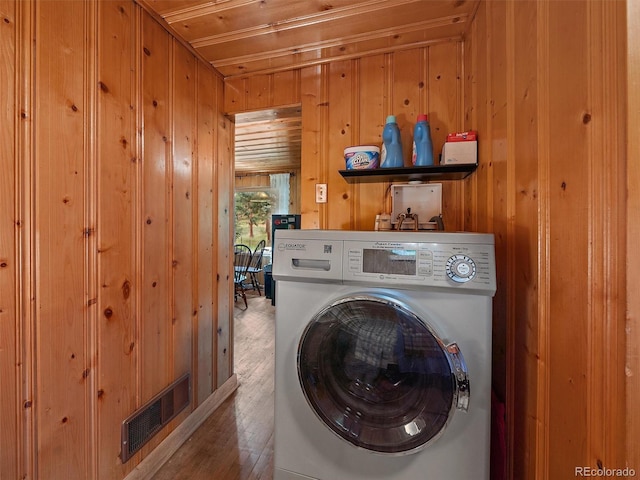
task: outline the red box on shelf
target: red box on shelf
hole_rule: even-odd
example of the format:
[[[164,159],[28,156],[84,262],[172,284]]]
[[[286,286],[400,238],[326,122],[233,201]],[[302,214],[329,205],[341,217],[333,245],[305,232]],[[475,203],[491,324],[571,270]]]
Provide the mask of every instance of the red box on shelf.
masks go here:
[[[449,142],[475,141],[477,141],[477,131],[470,130],[472,131],[460,132],[452,133],[447,135],[446,141]]]

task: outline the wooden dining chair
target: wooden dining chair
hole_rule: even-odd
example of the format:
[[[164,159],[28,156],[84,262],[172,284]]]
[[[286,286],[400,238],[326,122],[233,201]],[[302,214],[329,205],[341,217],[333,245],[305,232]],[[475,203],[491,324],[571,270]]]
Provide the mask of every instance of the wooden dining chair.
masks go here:
[[[250,281],[248,274],[248,270],[252,257],[252,251],[247,245],[241,244],[236,244],[234,247],[234,301],[236,301],[239,296],[244,300],[245,310],[248,308],[248,304],[245,289],[245,282]]]
[[[257,275],[262,271],[262,260],[264,249],[266,245],[266,240],[261,240],[257,245],[253,251],[251,261],[249,266],[248,271],[249,278],[251,282],[252,288],[258,291],[259,296],[261,296],[260,283]]]

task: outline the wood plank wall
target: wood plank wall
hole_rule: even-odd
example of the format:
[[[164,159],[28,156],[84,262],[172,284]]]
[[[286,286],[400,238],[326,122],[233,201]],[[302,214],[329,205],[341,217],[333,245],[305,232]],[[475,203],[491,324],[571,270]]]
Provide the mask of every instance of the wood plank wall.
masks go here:
[[[122,479],[186,417],[232,375],[230,258],[232,187],[233,176],[231,124],[222,113],[222,77],[173,38],[140,7],[129,1],[98,2],[56,1],[19,2],[0,0],[0,223],[0,478],[79,478]],[[120,462],[120,422],[185,371],[192,374],[192,404],[125,465]]]
[[[22,332],[18,321],[21,304],[19,296],[20,284],[20,276],[19,264],[15,262],[20,248],[16,225],[17,196],[19,189],[15,182],[18,177],[20,166],[16,156],[16,147],[21,131],[15,117],[15,110],[7,107],[15,103],[19,90],[15,76],[15,70],[21,67],[16,64],[15,52],[19,41],[20,30],[15,22],[19,5],[11,0],[1,0],[0,5],[0,86],[0,160],[0,476],[10,478],[19,478],[21,469],[21,450],[14,447],[21,444],[20,430],[22,394],[19,381],[19,370],[16,365],[21,353],[20,336]]]
[[[506,339],[507,349],[500,361],[506,365],[506,387],[509,459],[508,478],[547,479],[575,477],[575,467],[625,468],[624,352],[625,302],[625,99],[625,2],[591,1],[523,2],[494,1],[481,3],[465,46],[465,126],[479,129],[481,168],[466,183],[466,225],[472,230],[488,230],[496,234],[498,291],[494,304],[494,326]]]
[[[352,145],[381,144],[381,134],[387,115],[395,114],[401,129],[405,164],[410,165],[412,136],[417,114],[429,113],[436,155],[440,153],[446,134],[461,128],[463,123],[461,70],[462,42],[449,42],[395,53],[341,61],[280,73],[225,80],[225,112],[233,113],[294,104],[302,104],[302,127],[301,208],[303,228],[372,230],[376,214],[391,210],[387,183],[349,184],[337,172],[345,167],[343,149]],[[462,188],[459,182],[445,181],[444,185],[443,204],[445,226],[449,231],[462,229]],[[315,204],[315,183],[326,183],[328,187],[328,203]]]
[[[443,203],[446,229],[495,233],[498,289],[494,302],[493,386],[499,398],[507,403],[507,478],[526,479],[568,478],[575,476],[575,466],[625,468],[625,452],[625,363],[625,200],[626,27],[624,2],[595,1],[519,2],[498,1],[482,2],[467,37],[462,42],[444,43],[408,51],[328,63],[282,74],[225,79],[225,111],[233,113],[300,102],[303,118],[301,199],[303,228],[371,229],[375,214],[388,208],[387,184],[347,184],[336,172],[343,167],[342,149],[351,144],[378,143],[386,114],[398,115],[406,154],[416,113],[427,112],[430,117],[437,155],[447,131],[476,128],[480,137],[479,169],[464,182],[445,182]],[[314,183],[328,183],[328,204],[318,205],[314,202]]]

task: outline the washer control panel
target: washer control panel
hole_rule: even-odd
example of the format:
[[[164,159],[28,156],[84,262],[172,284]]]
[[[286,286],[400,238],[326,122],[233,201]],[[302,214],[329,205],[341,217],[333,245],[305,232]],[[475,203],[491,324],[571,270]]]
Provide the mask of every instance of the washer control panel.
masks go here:
[[[494,241],[492,234],[464,233],[331,231],[327,230],[283,230],[275,231],[273,258],[273,278],[277,281],[303,281],[320,283],[368,285],[383,288],[425,289],[433,288],[445,291],[464,291],[471,294],[494,295],[496,288]]]
[[[388,283],[392,282],[394,286],[403,285],[408,287],[429,286],[437,286],[484,290],[490,290],[495,288],[494,254],[493,245],[471,244],[406,243],[345,241],[343,253],[343,280],[347,282]]]

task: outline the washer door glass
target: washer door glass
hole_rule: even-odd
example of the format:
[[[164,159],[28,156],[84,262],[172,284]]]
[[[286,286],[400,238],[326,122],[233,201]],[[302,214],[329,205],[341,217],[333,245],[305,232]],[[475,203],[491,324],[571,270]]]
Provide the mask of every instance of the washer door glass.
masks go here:
[[[356,446],[380,453],[399,454],[409,453],[423,447],[442,432],[452,414],[458,393],[458,387],[446,348],[425,323],[405,307],[386,298],[366,295],[341,299],[317,314],[306,328],[298,347],[298,373],[300,382],[307,400],[320,419],[336,434]]]

